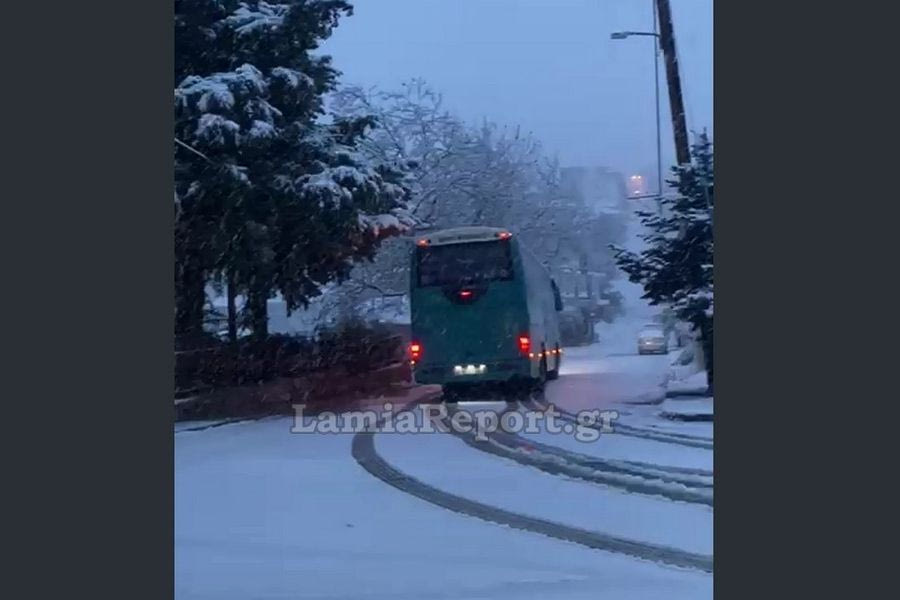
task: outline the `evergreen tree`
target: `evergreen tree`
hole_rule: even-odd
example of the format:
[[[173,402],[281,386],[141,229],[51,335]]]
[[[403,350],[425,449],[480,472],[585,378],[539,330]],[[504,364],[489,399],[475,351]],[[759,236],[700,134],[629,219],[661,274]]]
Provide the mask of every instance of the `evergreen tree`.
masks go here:
[[[411,224],[405,205],[409,195],[403,163],[371,163],[356,148],[375,122],[367,115],[327,120],[322,98],[335,87],[338,73],[331,65],[330,58],[312,53],[331,33],[341,15],[353,14],[351,5],[344,0],[293,0],[275,4],[261,1],[176,0],[175,123],[176,157],[176,332],[182,334],[200,331],[204,289],[209,280],[226,281],[233,290],[245,295],[244,322],[258,337],[267,335],[266,300],[281,292],[289,311],[305,305],[329,281],[346,277],[354,261],[371,257],[381,239]]]
[[[647,242],[647,248],[638,254],[614,247],[616,261],[632,282],[642,284],[645,292],[643,297],[653,304],[667,304],[678,318],[692,325],[702,345],[710,394],[713,388],[713,206],[714,192],[712,144],[704,132],[692,147],[692,164],[673,168],[676,179],[668,182],[678,193],[662,201],[662,214],[639,212],[642,222],[650,232],[644,238]]]

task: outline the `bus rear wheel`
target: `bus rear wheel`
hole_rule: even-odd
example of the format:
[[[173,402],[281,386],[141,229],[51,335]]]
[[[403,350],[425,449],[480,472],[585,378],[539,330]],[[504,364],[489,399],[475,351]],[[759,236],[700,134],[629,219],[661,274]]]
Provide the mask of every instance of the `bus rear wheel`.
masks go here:
[[[559,344],[556,344],[554,352],[555,360],[555,365],[554,369],[547,372],[547,380],[556,380],[559,376],[559,371],[561,359],[561,356]]]
[[[541,352],[541,358],[539,364],[539,372],[538,377],[532,380],[532,390],[539,391],[543,390],[544,384],[549,378],[547,356],[546,348],[542,345]]]

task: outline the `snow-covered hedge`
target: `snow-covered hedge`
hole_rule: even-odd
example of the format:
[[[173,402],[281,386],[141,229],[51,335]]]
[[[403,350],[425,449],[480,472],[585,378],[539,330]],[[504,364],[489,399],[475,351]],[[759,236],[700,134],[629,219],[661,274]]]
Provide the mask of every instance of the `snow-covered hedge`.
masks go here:
[[[180,390],[218,388],[264,382],[279,377],[298,377],[310,373],[337,368],[353,374],[369,372],[401,360],[403,356],[402,340],[384,328],[359,322],[351,322],[334,329],[321,331],[317,338],[295,335],[272,335],[264,340],[245,338],[233,345],[212,339],[206,349],[176,354],[176,372],[175,376],[176,396]]]

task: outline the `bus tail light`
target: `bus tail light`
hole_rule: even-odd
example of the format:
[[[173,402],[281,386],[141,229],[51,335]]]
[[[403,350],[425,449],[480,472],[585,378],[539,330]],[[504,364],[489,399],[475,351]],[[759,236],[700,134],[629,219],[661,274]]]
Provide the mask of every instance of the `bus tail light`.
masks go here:
[[[528,356],[530,350],[531,344],[529,336],[525,335],[520,335],[518,338],[518,346],[520,353],[524,356]]]
[[[408,347],[408,351],[410,359],[413,363],[417,362],[421,355],[422,351],[422,347],[420,343],[416,342],[411,342]]]

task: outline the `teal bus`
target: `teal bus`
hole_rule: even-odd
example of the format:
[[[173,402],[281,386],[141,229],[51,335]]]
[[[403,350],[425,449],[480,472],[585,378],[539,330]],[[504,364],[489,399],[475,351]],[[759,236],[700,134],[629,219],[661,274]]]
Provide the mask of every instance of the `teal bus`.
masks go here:
[[[545,266],[507,230],[493,227],[464,227],[430,233],[416,240],[411,263],[411,339],[408,350],[416,383],[443,385],[445,392],[458,391],[487,384],[491,387],[542,387],[544,381],[558,377],[562,354],[557,311],[563,309],[558,289]]]

